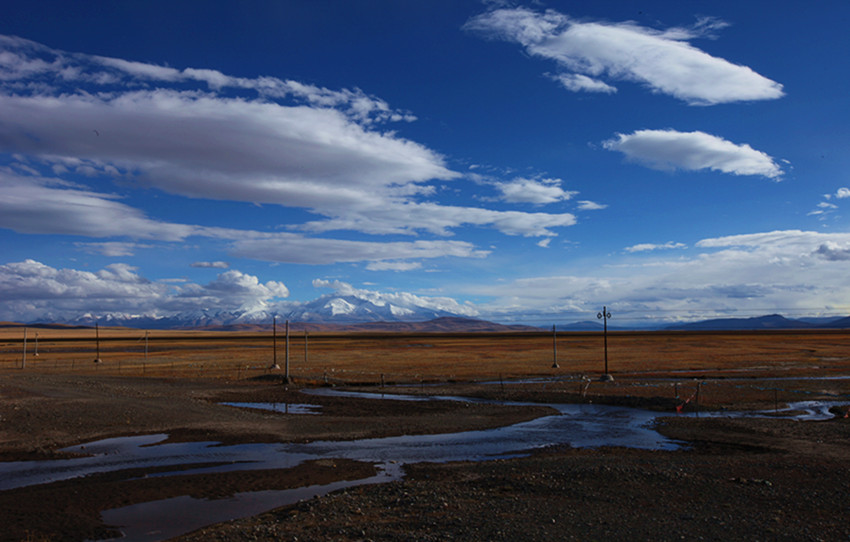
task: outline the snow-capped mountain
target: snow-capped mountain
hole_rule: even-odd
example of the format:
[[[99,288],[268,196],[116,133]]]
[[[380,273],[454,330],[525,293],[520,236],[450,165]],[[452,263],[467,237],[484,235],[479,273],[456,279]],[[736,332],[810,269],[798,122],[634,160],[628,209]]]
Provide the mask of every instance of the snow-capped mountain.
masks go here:
[[[269,324],[276,315],[278,322],[285,320],[308,323],[338,323],[343,324],[377,322],[414,322],[431,320],[436,318],[458,316],[467,317],[471,315],[432,307],[423,307],[407,299],[394,303],[379,299],[367,299],[361,296],[329,294],[307,303],[282,303],[273,307],[220,311],[208,310],[190,311],[168,315],[138,315],[118,313],[110,313],[99,315],[86,314],[74,319],[59,322],[64,324],[93,326],[96,322],[101,325],[155,329],[224,326],[239,324]]]
[[[286,318],[293,321],[317,323],[336,323],[395,322],[424,321],[446,316],[467,316],[445,310],[408,304],[404,306],[385,301],[364,299],[355,295],[340,296],[336,295],[326,295],[315,300],[293,308],[286,314]]]

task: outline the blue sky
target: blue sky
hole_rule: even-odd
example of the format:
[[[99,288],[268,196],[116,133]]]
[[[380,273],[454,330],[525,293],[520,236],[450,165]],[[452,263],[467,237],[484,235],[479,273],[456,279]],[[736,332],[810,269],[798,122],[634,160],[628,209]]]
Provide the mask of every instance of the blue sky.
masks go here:
[[[850,177],[850,56],[850,3],[836,0],[807,5],[796,2],[489,2],[467,1],[96,2],[84,4],[36,1],[5,3],[0,31],[0,320],[28,321],[110,313],[165,316],[199,309],[280,312],[334,292],[437,308],[491,320],[543,324],[593,318],[604,303],[622,321],[644,322],[782,313],[791,316],[850,315]]]

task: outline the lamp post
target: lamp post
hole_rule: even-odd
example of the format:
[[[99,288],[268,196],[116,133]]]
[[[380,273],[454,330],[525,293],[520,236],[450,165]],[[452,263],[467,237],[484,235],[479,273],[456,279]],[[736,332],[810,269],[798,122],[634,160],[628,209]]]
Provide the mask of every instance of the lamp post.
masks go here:
[[[605,372],[599,380],[606,381],[614,381],[608,370],[608,357],[607,334],[607,319],[611,317],[611,313],[607,311],[607,307],[603,306],[603,311],[597,314],[597,318],[603,320],[604,351]]]

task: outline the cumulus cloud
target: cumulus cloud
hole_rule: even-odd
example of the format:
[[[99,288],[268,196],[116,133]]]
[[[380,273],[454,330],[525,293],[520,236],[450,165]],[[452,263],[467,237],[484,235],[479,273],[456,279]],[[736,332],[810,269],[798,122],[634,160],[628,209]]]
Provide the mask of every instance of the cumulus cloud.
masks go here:
[[[419,201],[435,192],[431,182],[456,180],[462,176],[448,167],[443,155],[385,128],[387,123],[414,121],[415,117],[359,90],[333,90],[275,77],[239,78],[208,69],[167,67],[127,60],[58,51],[27,40],[0,35],[0,151],[24,156],[16,175],[32,174],[43,166],[59,177],[78,176],[113,179],[125,187],[151,187],[180,196],[304,208],[322,217],[309,228],[318,231],[344,228],[369,233],[447,232],[465,224],[491,226],[510,235],[535,230],[550,236],[550,227],[570,224],[570,216],[525,215],[521,229],[514,224],[521,219],[480,208],[472,222],[459,215],[466,209]],[[139,238],[180,239],[194,232],[178,227],[175,231],[157,230],[160,224],[108,197],[95,197],[78,186],[70,206],[51,219],[48,215],[58,206],[48,198],[57,192],[36,193],[46,209],[28,218],[20,213],[3,217],[7,226],[20,232],[39,233],[61,219],[68,223],[72,234],[107,237],[110,216],[135,221]],[[417,220],[427,206],[440,216],[439,225]],[[79,210],[89,205],[98,211],[86,217]]]
[[[849,198],[850,198],[850,188],[842,187],[837,190],[835,196],[840,199]]]
[[[80,317],[81,306],[94,315],[111,313],[124,315],[169,316],[179,312],[204,310],[211,307],[217,310],[255,310],[263,308],[276,299],[288,297],[289,291],[283,283],[276,281],[260,282],[256,277],[232,270],[223,273],[206,285],[191,283],[169,283],[149,280],[138,274],[137,268],[123,264],[113,264],[95,272],[64,268],[58,269],[34,260],[0,264],[0,319],[19,321],[61,321]]]
[[[699,131],[689,132],[680,132],[673,130],[640,130],[630,134],[617,134],[616,137],[603,143],[604,147],[609,150],[622,152],[630,159],[643,163],[653,168],[664,169],[701,170],[707,169],[737,175],[758,175],[779,180],[784,172],[772,157],[763,152],[755,150],[749,144],[736,144],[722,138]]]
[[[720,21],[704,18],[690,28],[676,27],[658,30],[629,22],[612,23],[577,20],[553,10],[539,12],[524,8],[491,10],[472,19],[464,27],[488,37],[519,43],[528,54],[555,61],[565,71],[554,78],[570,91],[614,92],[615,88],[602,80],[627,81],[642,84],[653,92],[667,94],[694,105],[710,105],[730,102],[773,99],[783,96],[782,86],[746,67],[713,56],[690,44],[689,40],[706,36],[725,25]]]
[[[558,179],[535,179],[517,178],[512,181],[497,183],[496,187],[501,192],[503,200],[510,203],[518,203],[547,204],[568,200],[578,192],[566,191],[560,187],[562,181]]]
[[[850,244],[846,243],[842,244],[830,241],[827,241],[819,246],[814,252],[817,255],[829,261],[843,261],[850,260]]]

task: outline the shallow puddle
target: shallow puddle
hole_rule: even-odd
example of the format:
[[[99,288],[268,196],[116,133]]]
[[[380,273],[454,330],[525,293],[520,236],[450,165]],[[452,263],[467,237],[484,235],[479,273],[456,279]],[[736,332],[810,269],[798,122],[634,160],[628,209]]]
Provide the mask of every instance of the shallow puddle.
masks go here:
[[[107,525],[119,526],[123,536],[114,540],[141,542],[152,542],[172,538],[212,524],[256,515],[280,507],[349,487],[387,482],[400,479],[403,474],[400,465],[381,465],[380,472],[375,476],[359,480],[343,481],[285,490],[268,490],[235,494],[231,497],[219,499],[199,499],[187,496],[142,503],[121,508],[102,511],[102,519]]]
[[[302,414],[317,415],[321,413],[321,405],[286,403],[272,403],[250,402],[226,402],[221,404],[227,406],[231,406],[241,408],[267,410],[280,413],[289,414]]]

